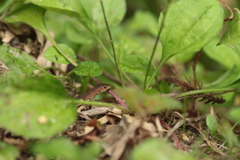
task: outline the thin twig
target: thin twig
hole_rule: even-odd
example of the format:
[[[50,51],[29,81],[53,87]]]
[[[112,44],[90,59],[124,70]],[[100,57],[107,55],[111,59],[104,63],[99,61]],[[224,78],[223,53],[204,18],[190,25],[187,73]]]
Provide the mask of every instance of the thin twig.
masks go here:
[[[233,11],[232,10],[224,1],[220,0],[219,0],[230,12],[231,13],[230,17],[229,17],[223,20],[225,21],[223,22],[233,19],[234,15]]]

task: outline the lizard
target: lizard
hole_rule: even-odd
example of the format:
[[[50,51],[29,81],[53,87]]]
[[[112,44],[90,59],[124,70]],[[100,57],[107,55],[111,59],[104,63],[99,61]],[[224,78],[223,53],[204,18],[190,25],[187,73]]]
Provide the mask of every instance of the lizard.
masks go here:
[[[76,97],[76,99],[80,99],[88,101],[92,101],[95,96],[101,93],[106,91],[112,87],[109,84],[101,83],[82,94]],[[85,108],[89,108],[89,106],[83,105],[79,104],[81,105],[77,105],[78,109],[77,111],[79,112]]]

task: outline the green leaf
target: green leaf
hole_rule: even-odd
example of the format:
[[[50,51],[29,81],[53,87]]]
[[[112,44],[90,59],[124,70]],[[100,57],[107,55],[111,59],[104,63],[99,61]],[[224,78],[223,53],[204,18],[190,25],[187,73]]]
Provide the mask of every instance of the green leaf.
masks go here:
[[[212,1],[206,0],[182,0],[171,4],[166,14],[164,22],[164,27],[162,31],[161,38],[160,38],[163,46],[163,50],[162,61],[165,61],[175,54],[182,53],[189,53],[194,52],[199,50],[216,36],[220,31],[222,27],[224,15],[223,14],[223,10],[218,0],[210,0]]]
[[[7,45],[4,45],[0,46],[0,60],[7,66],[8,70],[7,70],[0,75],[0,94],[4,88],[9,85],[22,79],[27,76],[33,75],[34,71],[39,67],[31,57],[26,53],[19,50],[15,48],[8,47]]]
[[[139,74],[144,75],[146,74],[146,72],[149,61],[146,57],[139,55],[127,55],[122,58],[121,69],[122,71],[126,72]],[[150,76],[153,72],[154,71],[152,66],[150,66],[149,74]]]
[[[152,14],[149,12],[144,11],[140,10],[137,10],[134,15],[133,19],[128,23],[128,25],[132,31],[139,32],[145,31],[149,32],[153,35],[157,36],[157,31],[158,33],[157,27],[158,23],[156,17]],[[161,20],[159,16],[159,21]]]
[[[150,138],[152,139],[147,139],[142,142],[135,147],[131,153],[131,160],[175,160],[179,159],[190,160],[194,160],[194,158],[189,155],[182,152],[181,152],[165,141],[158,138]]]
[[[159,85],[159,86],[161,93],[167,94],[170,93],[170,88],[167,82],[165,81],[161,81]]]
[[[4,19],[6,22],[11,23],[22,22],[27,24],[35,28],[40,31],[46,35],[48,35],[48,33],[45,27],[45,25],[43,21],[43,17],[45,13],[46,10],[42,8],[31,4],[26,4],[28,5],[22,5],[22,7],[17,10],[13,12]]]
[[[49,141],[49,142],[39,142],[32,145],[30,149],[32,153],[36,154],[35,155],[39,154],[43,154],[45,157],[49,159],[54,157],[54,159],[68,159],[77,160],[77,159],[81,160],[81,155],[79,154],[80,150],[80,148],[76,145],[72,143],[69,139],[61,138],[57,138],[59,139],[54,139]]]
[[[45,76],[43,77],[30,77],[26,78],[21,81],[6,88],[0,98],[0,125],[10,131],[17,135],[20,135],[27,138],[43,138],[50,137],[62,131],[68,127],[72,123],[73,123],[76,117],[76,109],[74,104],[70,104],[68,96],[65,91],[64,87],[60,81]]]
[[[102,0],[104,8],[108,23],[110,27],[115,26],[116,26],[121,22],[124,17],[126,10],[126,4],[125,0]],[[106,27],[105,22],[103,16],[102,7],[101,9],[100,1],[96,0],[93,5],[92,15],[93,21],[96,26],[96,27],[98,30],[107,28]]]
[[[91,34],[84,28],[83,27],[82,25],[76,22],[75,23],[68,21],[65,25],[65,29],[67,38],[71,41],[79,44],[89,44],[93,42],[93,38]]]
[[[85,61],[81,63],[78,66],[71,71],[75,72],[77,75],[82,76],[86,76],[90,75],[90,76],[94,77],[98,76],[102,74],[102,70],[98,63],[93,61]]]
[[[206,123],[208,127],[211,131],[212,133],[216,133],[217,129],[216,126],[217,128],[217,121],[214,116],[210,115],[207,115],[206,119]]]
[[[34,4],[47,9],[50,10],[63,14],[67,15],[68,16],[76,18],[81,21],[82,24],[86,26],[89,26],[90,24],[90,22],[87,14],[80,1],[78,0],[60,0],[62,1],[54,0],[27,0],[27,2],[30,2]]]
[[[45,50],[44,57],[47,59],[53,62],[61,64],[70,64],[70,62],[63,56],[62,55],[54,46],[49,47],[46,51]],[[64,44],[58,44],[59,46],[66,54],[67,55],[72,59],[76,61],[77,61],[76,56],[76,55],[73,49],[68,46]]]
[[[32,153],[37,154],[42,154],[49,159],[49,158],[60,159],[79,160],[97,160],[98,158],[99,152],[100,154],[101,149],[100,145],[97,143],[92,143],[87,145],[83,147],[79,147],[73,143],[68,139],[62,138],[57,138],[59,139],[54,139],[48,142],[35,143],[30,149]]]
[[[164,97],[157,93],[153,94],[155,93],[147,94],[147,95],[143,93],[138,90],[130,88],[118,88],[117,90],[116,88],[116,93],[122,98],[125,100],[129,107],[131,111],[133,111],[143,116],[147,115],[148,114],[157,113],[165,109],[174,108],[178,108],[180,107],[180,103],[177,101],[173,99],[166,97]]]
[[[9,144],[3,143],[5,142],[0,141],[0,160],[16,160],[19,155],[18,149],[15,147]]]
[[[239,9],[236,8],[232,10],[234,10],[234,19],[230,21],[230,23],[221,40],[219,44],[224,44],[230,47],[231,48],[240,55],[240,13]]]
[[[240,115],[239,117],[240,113],[240,107],[239,106],[235,106],[235,108],[231,109],[229,113],[229,115],[231,118],[237,122],[239,122],[240,120]]]
[[[240,70],[240,59],[239,55],[236,54],[234,50],[233,50],[227,46],[223,45],[217,46],[218,41],[221,39],[217,38],[215,39],[206,45],[203,49],[204,53],[205,53],[211,58],[218,62],[224,66],[229,69],[233,67],[233,66],[237,66]]]
[[[213,89],[226,87],[230,85],[240,79],[240,74],[238,69],[235,66],[225,72],[220,78],[217,78],[217,80],[209,84],[204,85],[203,88],[204,89],[211,89],[211,88]]]

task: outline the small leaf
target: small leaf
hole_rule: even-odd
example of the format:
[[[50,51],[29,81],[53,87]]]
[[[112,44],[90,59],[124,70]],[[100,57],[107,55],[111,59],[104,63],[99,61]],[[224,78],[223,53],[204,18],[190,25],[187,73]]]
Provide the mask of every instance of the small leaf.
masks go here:
[[[122,58],[121,70],[125,72],[134,73],[144,75],[146,74],[146,72],[149,61],[146,57],[139,55],[127,55]],[[149,74],[150,76],[153,72],[154,71],[152,66],[150,66]]]
[[[47,59],[53,62],[61,64],[70,64],[70,62],[63,56],[62,55],[54,46],[49,47],[46,51],[45,50],[44,57]],[[59,44],[59,47],[72,59],[76,61],[77,61],[76,56],[76,55],[73,49],[68,46],[64,44]]]
[[[0,160],[16,160],[19,155],[18,149],[15,147],[9,144],[3,143],[5,142],[0,141]]]
[[[125,0],[104,0],[103,3],[104,8],[108,23],[110,27],[118,25],[122,20],[124,17],[126,10],[126,4]],[[96,25],[97,29],[104,29],[106,28],[105,21],[104,21],[102,9],[99,1],[95,1],[94,5],[93,3],[92,17],[95,25]]]
[[[170,88],[167,82],[165,81],[161,81],[159,85],[159,86],[161,93],[167,94],[170,93]]]
[[[240,68],[240,59],[239,55],[236,54],[234,50],[233,50],[227,46],[223,45],[217,46],[218,41],[221,39],[217,38],[215,39],[206,45],[203,49],[204,53],[206,53],[209,57],[218,62],[229,69],[233,67],[234,66],[238,66],[236,67]]]
[[[60,159],[79,160],[92,160],[97,159],[101,149],[100,145],[97,143],[92,143],[87,145],[83,147],[79,147],[73,143],[68,139],[62,138],[57,138],[59,139],[54,139],[48,142],[35,143],[31,148],[31,152],[35,154],[42,154],[49,159],[49,158]]]
[[[85,61],[81,63],[77,66],[77,67],[73,69],[73,73],[74,71],[77,75],[82,76],[86,76],[90,75],[90,76],[94,77],[98,76],[102,74],[102,70],[98,63],[93,61]]]
[[[217,129],[216,126],[217,128],[217,121],[214,116],[210,115],[207,115],[206,119],[206,123],[208,127],[211,131],[212,133],[216,133]]]
[[[74,122],[76,115],[76,110],[75,105],[69,103],[69,99],[65,91],[64,87],[60,81],[45,76],[43,77],[29,77],[22,80],[17,83],[13,84],[5,89],[0,99],[0,125],[10,131],[17,135],[20,135],[27,138],[45,138],[50,137],[62,131],[67,128],[70,124]]]
[[[181,152],[165,141],[157,138],[150,138],[152,139],[147,139],[142,142],[136,146],[134,148],[132,152],[131,153],[131,159],[134,160],[175,160],[179,159],[190,160],[194,160],[194,158],[189,155],[182,152]]]
[[[232,10],[234,10],[234,19],[232,20],[231,21],[220,42],[219,44],[224,44],[230,47],[231,48],[240,55],[240,13],[239,9],[236,8]]]
[[[206,0],[182,0],[171,4],[166,14],[164,22],[164,27],[162,31],[161,38],[160,38],[163,46],[163,50],[162,61],[166,61],[172,56],[179,53],[189,53],[194,52],[199,50],[211,40],[220,32],[222,28],[224,15],[223,10],[218,0],[210,0],[212,1]]]

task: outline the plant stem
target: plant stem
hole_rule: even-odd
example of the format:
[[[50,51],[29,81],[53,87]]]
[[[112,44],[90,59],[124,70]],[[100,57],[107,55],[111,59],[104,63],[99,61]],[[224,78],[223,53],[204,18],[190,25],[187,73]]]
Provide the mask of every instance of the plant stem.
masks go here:
[[[164,19],[162,19],[161,24],[159,27],[159,28],[156,40],[155,41],[155,42],[151,55],[147,68],[147,69],[144,81],[144,89],[143,87],[144,90],[148,88],[148,86],[146,86],[148,74],[150,69],[150,67],[152,63],[153,58],[156,51],[157,45],[159,41],[160,35],[163,27],[162,26]]]
[[[112,36],[109,25],[107,20],[105,11],[102,0],[100,0],[100,2],[104,18],[105,23],[108,33],[110,41],[113,54],[114,60],[116,67],[119,78],[121,80],[122,84],[123,87],[124,85],[123,78],[121,73],[120,72],[119,66],[118,63],[116,56],[116,53],[114,45]]]
[[[155,77],[159,70],[165,62],[166,62],[167,58],[164,58],[162,57],[157,67],[154,71],[154,72],[151,76],[149,80],[147,82],[145,88],[146,90],[148,88]]]

